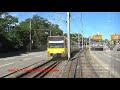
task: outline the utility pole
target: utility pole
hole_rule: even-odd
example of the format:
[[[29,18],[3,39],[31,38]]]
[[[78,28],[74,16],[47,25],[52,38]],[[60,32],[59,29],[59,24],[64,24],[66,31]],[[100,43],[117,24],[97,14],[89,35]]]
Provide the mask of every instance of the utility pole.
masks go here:
[[[30,52],[31,50],[31,18],[30,20]]]
[[[68,44],[68,59],[69,61],[71,57],[70,54],[71,50],[70,52],[70,12],[67,12],[67,27],[68,33],[67,34],[68,42],[67,46]]]

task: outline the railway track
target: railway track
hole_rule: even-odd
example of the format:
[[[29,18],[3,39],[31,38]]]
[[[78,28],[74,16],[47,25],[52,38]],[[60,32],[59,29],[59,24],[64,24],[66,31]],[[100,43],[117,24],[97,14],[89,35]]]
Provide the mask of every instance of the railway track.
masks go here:
[[[81,76],[81,70],[80,63],[79,54],[83,52],[83,50],[79,52],[72,58],[72,59],[67,62],[66,66],[62,75],[61,74],[61,78],[80,78]]]
[[[81,52],[77,53],[73,60],[69,61],[68,64],[66,68],[66,70],[63,75],[63,78],[98,78],[98,76],[96,72],[89,61],[89,59],[86,54],[87,50],[82,50],[84,51],[79,51]]]
[[[39,62],[36,63],[21,69],[9,74],[2,77],[0,78],[42,78],[50,72],[53,72],[56,71],[51,69],[55,68],[61,61],[56,60],[58,61],[49,60],[44,62],[43,63]]]
[[[17,77],[18,78],[42,78],[46,75],[51,72],[53,68],[57,66],[61,61],[50,61],[46,63],[44,63],[44,64],[33,69],[33,71],[36,70],[38,70],[38,72],[31,72],[29,73],[27,72]],[[39,71],[40,71],[40,72],[39,73]]]
[[[55,72],[47,74],[44,78],[61,78],[61,76],[64,71],[67,64],[68,60],[65,60],[63,61],[58,65],[55,67],[58,71],[59,69],[59,72]]]
[[[96,61],[95,59],[91,58],[91,57],[88,50],[86,50],[79,52],[74,58],[74,59],[67,62],[64,68],[64,71],[61,76],[60,74],[61,77],[58,78],[111,78],[112,76],[112,78],[115,76],[111,75],[110,74],[108,70],[107,70],[97,62]]]

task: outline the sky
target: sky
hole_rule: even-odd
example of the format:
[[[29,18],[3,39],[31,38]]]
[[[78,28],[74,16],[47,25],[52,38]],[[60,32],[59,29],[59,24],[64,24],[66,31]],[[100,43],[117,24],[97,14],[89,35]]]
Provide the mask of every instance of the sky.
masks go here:
[[[82,29],[83,31],[83,36],[86,37],[92,36],[96,34],[98,31],[101,35],[102,33],[103,39],[110,39],[110,35],[113,34],[117,33],[120,34],[120,28],[119,30],[120,24],[120,12],[74,12],[70,12],[70,33],[82,33]],[[19,23],[21,21],[23,21],[28,18],[32,18],[34,16],[32,15],[37,15],[47,19],[49,21],[54,24],[58,24],[60,28],[61,29],[62,29],[64,33],[67,33],[67,22],[66,24],[67,18],[67,12],[10,12],[9,14],[13,16],[15,16],[19,19]],[[81,19],[82,18],[82,25],[81,23]],[[82,13],[82,17],[81,17],[81,13]],[[82,27],[83,24],[83,29]]]

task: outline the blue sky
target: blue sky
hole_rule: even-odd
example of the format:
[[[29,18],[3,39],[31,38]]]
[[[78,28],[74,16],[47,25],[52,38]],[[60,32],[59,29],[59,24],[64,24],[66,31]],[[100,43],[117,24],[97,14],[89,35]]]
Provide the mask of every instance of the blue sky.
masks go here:
[[[95,32],[99,32],[103,35],[103,39],[110,39],[110,35],[115,33],[119,33],[120,35],[120,28],[119,30],[120,24],[120,12],[82,12],[83,29],[84,35],[86,37],[92,36],[93,35],[97,33]],[[23,21],[28,18],[32,18],[33,15],[38,15],[44,18],[49,19],[47,20],[55,24],[58,24],[59,26],[64,32],[65,34],[67,31],[67,24],[64,22],[67,20],[67,16],[66,12],[10,12],[11,15],[18,17],[19,21]],[[81,12],[70,12],[71,16],[70,31],[72,33],[81,33],[82,30],[81,25]]]

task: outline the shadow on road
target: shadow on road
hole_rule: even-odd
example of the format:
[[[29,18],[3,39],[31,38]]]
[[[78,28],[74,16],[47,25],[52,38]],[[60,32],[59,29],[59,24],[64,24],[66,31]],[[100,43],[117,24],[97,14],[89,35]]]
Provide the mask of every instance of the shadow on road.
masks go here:
[[[0,58],[4,58],[8,57],[19,56],[22,54],[25,54],[33,52],[42,52],[46,50],[40,50],[42,51],[38,50],[32,50],[31,52],[29,51],[19,51],[7,52],[0,52]]]
[[[59,60],[63,61],[67,60],[67,57],[56,57],[52,58],[52,61],[58,61],[56,60],[60,61]]]
[[[81,49],[79,50],[77,50],[71,53],[71,59],[69,60],[74,60],[78,58],[79,58],[77,54],[81,51],[83,51]],[[55,61],[59,60],[63,61],[64,60],[68,60],[68,57],[53,57],[52,60]],[[77,56],[76,57],[76,55],[77,55]]]

